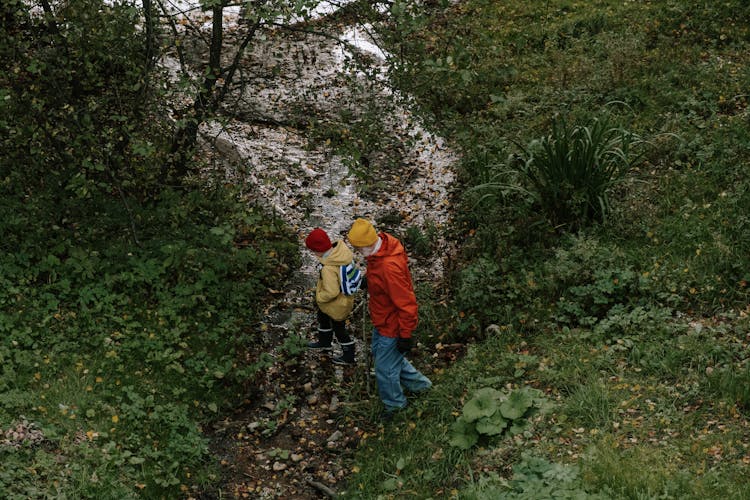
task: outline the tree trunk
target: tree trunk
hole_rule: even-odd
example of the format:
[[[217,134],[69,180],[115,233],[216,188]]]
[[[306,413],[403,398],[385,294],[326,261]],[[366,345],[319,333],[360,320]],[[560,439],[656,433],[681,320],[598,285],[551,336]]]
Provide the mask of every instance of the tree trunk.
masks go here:
[[[154,61],[155,49],[154,24],[153,6],[151,0],[143,0],[143,5],[145,24],[145,32],[146,36],[145,45],[146,72],[148,73],[153,66]]]
[[[248,29],[229,66],[222,69],[221,64],[223,48],[223,6],[214,6],[213,11],[213,18],[211,42],[208,67],[203,83],[194,101],[193,106],[189,109],[175,132],[170,152],[171,162],[162,169],[162,180],[166,181],[170,173],[178,183],[189,173],[189,163],[197,144],[198,131],[200,124],[217,112],[231,85],[246,49],[263,23],[263,19],[257,19]],[[217,86],[217,80],[223,77],[222,85]]]
[[[171,147],[172,174],[178,181],[183,179],[188,173],[190,159],[195,150],[199,126],[209,115],[215,112],[220,102],[213,98],[216,88],[216,83],[221,73],[221,60],[223,40],[223,3],[212,7],[212,32],[208,66],[203,83],[195,99],[191,110],[182,125],[178,125]],[[170,174],[162,170],[162,178]]]

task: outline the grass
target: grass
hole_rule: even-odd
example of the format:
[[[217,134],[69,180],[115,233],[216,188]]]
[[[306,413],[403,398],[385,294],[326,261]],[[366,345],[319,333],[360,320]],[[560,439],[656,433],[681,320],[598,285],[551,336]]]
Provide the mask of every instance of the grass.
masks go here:
[[[434,387],[430,392],[411,402],[410,407],[395,417],[392,423],[379,426],[374,433],[360,443],[362,457],[355,460],[352,466],[353,471],[345,497],[360,498],[371,498],[379,492],[386,494],[412,494],[418,497],[426,492],[425,486],[442,482],[447,478],[454,478],[455,484],[447,484],[434,494],[446,494],[453,488],[469,480],[471,473],[471,465],[464,454],[448,445],[451,427],[461,409],[459,401],[470,396],[470,390],[482,386],[466,387],[463,382],[468,379],[477,384],[482,384],[495,375],[492,371],[484,371],[478,353],[471,353],[462,364],[464,371],[460,377],[446,377],[444,373],[437,372],[431,373],[417,363],[433,381]]]
[[[518,145],[549,135],[555,115],[583,124],[605,113],[650,144],[643,161],[608,192],[607,218],[582,221],[576,234],[558,232],[536,205],[515,192],[492,200],[466,196],[452,233],[464,242],[461,266],[451,278],[452,300],[418,283],[423,315],[420,333],[432,343],[472,339],[468,354],[448,369],[431,370],[427,359],[416,361],[435,386],[388,425],[377,426],[361,438],[344,497],[357,498],[542,498],[557,494],[603,498],[748,498],[750,453],[748,394],[750,223],[748,96],[750,85],[750,6],[745,1],[705,2],[662,0],[647,2],[548,0],[521,2],[470,0],[456,4],[430,2],[426,15],[397,3],[403,25],[389,27],[401,61],[393,77],[463,153],[460,175],[466,191],[489,181]],[[63,497],[122,498],[190,495],[195,487],[217,480],[207,458],[200,424],[243,395],[243,384],[264,366],[262,358],[248,367],[234,364],[243,343],[252,344],[255,309],[268,285],[289,269],[296,246],[260,211],[237,210],[223,194],[166,192],[126,215],[118,199],[71,184],[79,199],[43,189],[64,184],[59,178],[33,185],[33,197],[19,186],[23,175],[14,169],[0,184],[0,224],[4,238],[0,279],[0,425],[9,444],[0,445],[0,495],[4,498]],[[529,386],[541,390],[552,407],[534,417],[531,428],[512,437],[485,438],[467,451],[449,446],[450,431],[468,398],[483,387],[507,390]],[[373,148],[382,147],[375,122],[366,121],[352,130],[342,124],[312,132],[351,157],[354,172]],[[406,230],[415,251],[429,255],[433,235],[429,227]],[[354,418],[373,419],[377,406],[351,406]],[[19,440],[6,431],[24,427],[28,438]],[[134,225],[141,247],[131,242]]]
[[[747,416],[731,395],[718,396],[716,386],[706,386],[705,366],[722,359],[708,354],[694,364],[686,363],[674,374],[674,368],[659,370],[656,361],[664,353],[652,348],[669,341],[655,329],[643,331],[644,338],[637,343],[647,352],[653,352],[649,371],[630,361],[632,347],[598,341],[583,346],[577,332],[540,338],[509,331],[472,346],[468,355],[443,373],[431,374],[435,387],[425,398],[413,402],[412,408],[389,426],[382,427],[359,448],[347,496],[355,498],[372,498],[380,493],[386,498],[462,497],[464,489],[472,491],[494,474],[510,479],[512,465],[522,463],[524,454],[543,458],[553,464],[576,464],[580,469],[580,488],[613,498],[650,498],[663,494],[668,498],[743,498],[750,482],[741,472],[750,459],[750,442],[746,434]],[[529,434],[486,441],[465,453],[449,446],[449,428],[460,414],[461,406],[478,387],[491,386],[499,389],[528,385],[542,389],[553,406],[550,412],[537,418]],[[689,353],[734,351],[731,339],[723,339],[713,331],[703,332],[700,341],[683,343]],[[499,477],[490,491],[502,491]],[[733,385],[721,384],[722,390],[731,392]],[[406,461],[403,469],[396,466],[400,460]]]
[[[607,498],[749,498],[750,481],[744,471],[750,462],[749,413],[747,402],[749,328],[748,319],[748,205],[750,198],[748,115],[750,8],[746,2],[698,3],[684,1],[618,2],[535,1],[520,3],[474,0],[426,13],[404,34],[399,82],[464,152],[461,177],[469,193],[454,230],[464,235],[464,264],[452,278],[453,299],[448,308],[426,307],[447,337],[473,340],[468,356],[434,379],[433,395],[441,404],[418,402],[412,417],[358,450],[350,496],[367,498],[542,498],[546,488]],[[541,209],[518,193],[484,199],[470,188],[491,182],[517,144],[526,144],[548,134],[555,115],[583,124],[605,112],[648,143],[643,161],[608,192],[611,211],[602,223],[582,223],[575,234],[554,232]],[[498,388],[530,386],[542,390],[554,407],[522,435],[485,442],[461,454],[448,448],[445,429],[458,415],[468,393],[487,385]],[[404,454],[423,459],[420,478],[383,466]]]
[[[92,197],[88,202],[97,212],[81,210],[76,200],[59,201],[51,210],[41,195],[29,204],[7,187],[2,208],[4,234],[19,247],[1,258],[0,330],[4,333],[0,351],[3,367],[0,377],[0,455],[5,466],[0,473],[0,495],[4,498],[64,497],[95,498],[173,497],[219,477],[209,458],[207,440],[201,428],[224,407],[246,398],[247,382],[264,367],[262,357],[256,361],[254,353],[242,356],[256,334],[252,328],[268,278],[281,276],[296,259],[296,242],[262,211],[245,208],[226,191],[164,193],[150,207],[138,206],[132,210],[139,223],[140,246],[130,242],[120,207],[107,197]],[[59,210],[67,227],[44,229],[46,211]],[[250,234],[262,236],[263,243],[250,245],[246,241]],[[39,439],[27,438],[39,430]],[[20,435],[7,433],[20,428]]]

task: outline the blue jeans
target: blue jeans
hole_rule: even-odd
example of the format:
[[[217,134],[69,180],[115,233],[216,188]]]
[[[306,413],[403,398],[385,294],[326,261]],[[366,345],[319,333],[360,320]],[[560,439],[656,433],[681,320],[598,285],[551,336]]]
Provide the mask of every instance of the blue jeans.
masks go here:
[[[380,397],[385,406],[387,411],[391,411],[403,408],[408,404],[401,386],[412,392],[420,392],[428,389],[433,385],[429,379],[413,367],[409,361],[398,351],[396,345],[398,339],[382,336],[377,329],[373,329],[372,342],[372,352],[374,360],[376,380]]]

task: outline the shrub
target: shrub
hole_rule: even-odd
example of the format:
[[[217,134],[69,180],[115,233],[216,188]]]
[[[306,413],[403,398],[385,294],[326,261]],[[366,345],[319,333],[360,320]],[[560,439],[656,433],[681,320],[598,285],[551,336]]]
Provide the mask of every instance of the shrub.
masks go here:
[[[593,119],[584,125],[569,125],[563,118],[555,118],[552,123],[551,133],[531,143],[525,147],[518,145],[520,152],[510,156],[507,162],[506,171],[499,174],[509,176],[512,182],[493,181],[475,186],[475,190],[487,192],[490,197],[511,190],[524,192],[553,226],[574,230],[593,222],[603,222],[611,210],[609,191],[623,180],[639,156],[631,156],[631,147],[642,143],[637,136],[621,128],[610,125],[608,119]]]
[[[463,319],[461,324],[463,329],[474,330],[481,327],[485,320],[496,321],[502,309],[501,294],[502,290],[500,266],[494,261],[486,258],[481,258],[461,271],[458,278],[459,282],[455,305]]]
[[[510,481],[503,480],[495,474],[490,474],[482,477],[473,485],[462,493],[460,497],[469,500],[522,499],[533,500],[543,498],[570,499],[605,499],[610,497],[602,494],[587,493],[582,480],[577,466],[550,462],[543,458],[533,456],[529,453],[524,453],[521,461],[513,466],[513,475]]]
[[[132,219],[138,221],[138,246],[129,241],[129,216],[121,210],[118,200],[93,194],[85,208],[75,198],[54,200],[41,190],[29,202],[6,194],[9,189],[1,188],[0,229],[16,250],[0,254],[0,332],[4,340],[0,345],[0,432],[21,414],[44,431],[44,450],[0,449],[0,460],[11,464],[40,460],[53,453],[58,459],[38,465],[36,484],[26,485],[26,464],[0,474],[0,488],[20,497],[43,495],[103,498],[142,485],[141,495],[174,497],[181,484],[189,484],[206,471],[209,450],[201,426],[225,407],[247,396],[247,386],[265,366],[263,335],[251,326],[257,322],[266,288],[282,279],[296,261],[298,246],[268,214],[240,203],[221,188],[214,192],[165,191],[147,207],[133,204]],[[49,213],[61,214],[50,221]],[[72,476],[65,469],[80,471]]]
[[[592,325],[606,316],[608,311],[616,304],[627,304],[638,300],[641,277],[630,265],[623,262],[624,254],[615,247],[602,244],[597,240],[581,235],[569,238],[564,246],[557,251],[554,259],[550,259],[545,265],[544,274],[550,277],[547,284],[552,300],[556,300],[556,319],[563,323],[573,325]]]
[[[567,289],[557,304],[557,319],[562,322],[583,325],[592,325],[605,316],[608,310],[616,304],[627,302],[637,289],[638,277],[632,269],[626,268],[622,269],[602,269],[594,271],[591,282],[573,286]]]
[[[505,433],[512,435],[520,434],[527,430],[530,424],[528,419],[542,407],[545,401],[540,391],[528,387],[513,391],[509,394],[505,394],[491,387],[485,387],[477,391],[472,398],[464,405],[462,414],[454,423],[451,435],[450,444],[461,449],[469,449],[477,443],[481,436],[498,436]]]

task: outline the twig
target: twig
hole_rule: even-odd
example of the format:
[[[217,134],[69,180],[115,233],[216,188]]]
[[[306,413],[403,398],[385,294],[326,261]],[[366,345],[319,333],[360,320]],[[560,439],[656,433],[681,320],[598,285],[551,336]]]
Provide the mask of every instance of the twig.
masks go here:
[[[307,483],[322,493],[326,495],[330,498],[335,498],[338,496],[336,492],[321,483],[316,481],[308,480]]]
[[[161,0],[157,0],[160,7],[171,27],[174,36],[175,42],[179,39],[179,33],[175,22],[173,18],[168,11]],[[180,71],[184,77],[188,77],[189,75],[186,64],[183,50],[181,44],[177,43],[174,43],[174,46],[177,52],[178,58],[180,65]]]
[[[370,372],[372,367],[373,361],[372,349],[368,348],[367,341],[366,324],[367,312],[367,308],[363,306],[362,321],[362,329],[363,347],[367,353],[366,357],[367,359],[367,363],[365,375],[366,379],[366,386],[367,394],[371,395],[370,380]],[[360,306],[367,303],[367,291],[365,290]]]

